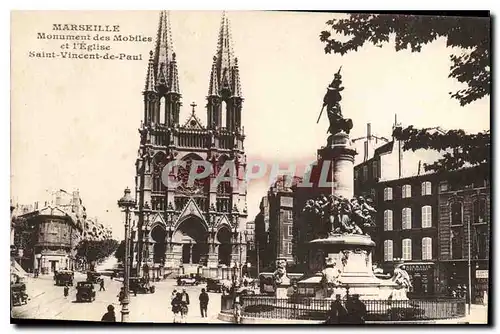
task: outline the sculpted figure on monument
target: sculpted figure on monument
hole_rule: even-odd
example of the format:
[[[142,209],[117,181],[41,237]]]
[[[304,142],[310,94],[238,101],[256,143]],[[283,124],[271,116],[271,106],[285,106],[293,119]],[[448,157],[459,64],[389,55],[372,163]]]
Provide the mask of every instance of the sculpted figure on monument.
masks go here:
[[[350,200],[345,198],[333,195],[327,197],[322,195],[316,199],[311,199],[306,202],[303,212],[308,213],[315,224],[321,225],[315,230],[322,231],[327,231],[328,235],[339,234],[363,234],[368,235],[368,229],[374,226],[374,219],[372,215],[377,211],[362,197],[354,198]]]
[[[342,114],[341,109],[340,102],[342,99],[340,92],[344,90],[344,87],[341,86],[342,82],[342,77],[340,73],[341,67],[335,75],[333,80],[327,89],[327,92],[324,97],[322,110],[320,114],[320,118],[322,112],[325,107],[327,108],[327,115],[330,123],[329,127],[328,132],[333,135],[343,131],[348,134],[353,127],[352,120],[344,118]]]
[[[333,258],[327,257],[325,261],[326,263],[325,269],[322,272],[322,282],[324,289],[327,289],[332,287],[338,285],[338,279],[342,271],[338,268]]]
[[[408,289],[412,287],[410,277],[403,264],[399,264],[394,270],[394,274],[393,278],[394,282],[404,288]]]
[[[290,283],[289,279],[286,274],[286,260],[277,260],[276,263],[276,269],[273,275],[274,281],[276,285],[281,285]]]

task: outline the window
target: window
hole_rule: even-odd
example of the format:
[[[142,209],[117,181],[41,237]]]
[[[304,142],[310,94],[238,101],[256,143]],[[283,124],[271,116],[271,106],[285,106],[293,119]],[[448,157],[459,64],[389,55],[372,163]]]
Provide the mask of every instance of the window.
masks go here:
[[[384,231],[392,231],[393,229],[393,214],[392,210],[385,210],[384,213]]]
[[[428,228],[432,227],[432,207],[430,206],[423,206],[422,209],[421,213],[422,213],[421,221],[422,225],[422,228]]]
[[[432,258],[432,239],[429,237],[425,237],[423,238],[422,239],[422,260],[431,260]]]
[[[412,258],[412,248],[411,239],[403,239],[402,242],[402,260],[411,260]]]
[[[378,177],[378,166],[377,161],[373,161],[372,166],[372,175],[373,173],[372,177],[375,179],[379,178]]]
[[[489,239],[488,234],[488,225],[483,224],[473,226],[472,255],[472,259],[488,259],[488,243]]]
[[[368,179],[368,165],[364,165],[363,168],[363,181],[369,180]]]
[[[411,185],[404,185],[402,188],[402,198],[410,198],[411,196]]]
[[[431,195],[432,192],[431,187],[431,182],[427,181],[423,182],[422,181],[421,190],[421,194],[422,196]]]
[[[462,203],[458,202],[455,202],[451,204],[451,225],[463,225],[463,224],[462,215],[463,217]]]
[[[384,243],[384,261],[393,261],[393,241],[391,240],[385,240]]]
[[[412,227],[411,212],[411,208],[403,208],[402,211],[402,229],[411,229]]]
[[[392,188],[388,187],[387,186],[384,190],[384,201],[388,201],[393,199],[393,195]]]
[[[473,223],[481,223],[486,222],[486,201],[483,199],[476,199],[473,203],[473,215],[474,219]]]
[[[293,248],[293,244],[290,242],[288,242],[287,245],[287,254],[290,255],[292,254]]]
[[[462,257],[462,245],[463,231],[463,227],[456,227],[452,229],[451,234],[451,251],[452,259],[461,259]]]
[[[293,235],[293,225],[289,225],[287,226],[288,230],[288,237],[290,237],[290,239]]]

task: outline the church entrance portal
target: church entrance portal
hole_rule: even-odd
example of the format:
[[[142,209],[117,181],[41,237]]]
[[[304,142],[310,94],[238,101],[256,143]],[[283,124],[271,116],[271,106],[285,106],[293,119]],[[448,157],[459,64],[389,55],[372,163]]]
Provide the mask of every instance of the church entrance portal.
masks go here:
[[[206,265],[206,262],[208,254],[207,231],[198,217],[190,217],[182,222],[176,231],[174,239],[177,245],[181,247],[180,254],[180,262],[185,265],[187,264],[196,265]]]
[[[232,251],[231,238],[231,232],[227,227],[223,227],[218,231],[217,236],[217,241],[219,242],[218,259],[219,263],[227,266],[231,266],[231,255]]]
[[[161,263],[164,261],[166,249],[166,233],[165,229],[161,226],[157,225],[151,232],[151,237],[154,242],[153,249],[153,262],[156,263]]]

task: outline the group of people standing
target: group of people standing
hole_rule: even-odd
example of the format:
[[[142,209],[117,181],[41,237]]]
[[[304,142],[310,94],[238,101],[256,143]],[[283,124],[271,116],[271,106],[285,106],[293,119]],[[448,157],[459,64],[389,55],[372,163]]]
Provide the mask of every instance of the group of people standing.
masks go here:
[[[181,293],[176,290],[172,291],[171,300],[172,311],[174,315],[174,323],[186,323],[186,319],[188,314],[190,302],[189,295],[184,288]],[[203,288],[199,296],[200,313],[202,318],[206,318],[209,300],[208,292]]]
[[[335,301],[332,302],[325,324],[364,324],[367,313],[366,305],[359,299],[359,295],[355,294],[351,296],[348,296],[345,306],[342,302],[341,296],[337,294]]]

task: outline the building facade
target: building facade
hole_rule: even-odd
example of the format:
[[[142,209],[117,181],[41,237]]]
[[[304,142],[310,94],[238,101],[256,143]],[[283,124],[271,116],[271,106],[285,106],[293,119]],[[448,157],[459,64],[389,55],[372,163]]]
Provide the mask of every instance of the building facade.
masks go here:
[[[294,255],[296,228],[294,217],[294,197],[293,188],[303,179],[296,177],[290,177],[286,176],[279,176],[270,188],[266,196],[262,198],[260,208],[261,210],[255,221],[256,235],[259,240],[259,264],[262,268],[269,269],[274,268],[276,260],[281,259],[286,260],[288,265],[291,266],[298,264]]]
[[[52,200],[46,201],[43,207],[39,208],[38,202],[33,205],[12,205],[13,213],[11,235],[13,242],[12,249],[15,261],[19,263],[24,270],[33,272],[37,270],[42,274],[49,274],[60,269],[75,269],[77,264],[76,247],[83,240],[100,240],[112,238],[112,232],[110,228],[87,218],[87,213],[78,191],[74,191],[70,194],[62,189],[52,194]]]
[[[203,125],[196,115],[195,104],[191,104],[192,112],[185,122],[180,122],[181,97],[176,56],[173,47],[169,13],[161,12],[157,40],[149,61],[144,92],[144,117],[139,130],[140,142],[136,166],[136,197],[138,212],[132,234],[135,253],[132,266],[140,273],[162,275],[165,270],[181,268],[184,273],[199,272],[200,268],[213,269],[206,272],[211,276],[218,275],[218,267],[241,267],[246,260],[247,240],[252,233],[247,227],[245,165],[244,136],[241,116],[243,99],[239,74],[238,61],[234,54],[228,18],[223,16],[219,31],[219,36],[210,76],[207,81],[208,91],[206,99],[207,125]],[[209,176],[193,183],[188,180],[192,166],[203,172],[205,167],[200,167],[200,161],[210,164]],[[215,182],[216,176],[220,173],[227,177],[235,175],[232,181]],[[231,171],[225,169],[226,162],[230,163]],[[172,167],[169,171],[163,170],[167,164]]]
[[[476,301],[482,299],[487,288],[489,241],[489,177],[486,167],[482,166],[454,171],[435,173],[424,173],[421,159],[413,176],[404,176],[404,169],[409,163],[404,164],[405,156],[397,142],[393,141],[376,148],[373,157],[355,166],[355,194],[371,197],[374,201],[377,210],[376,219],[376,231],[372,237],[376,244],[372,260],[390,272],[396,263],[404,262],[413,284],[410,295],[451,294],[450,289],[468,286],[468,262],[467,251],[470,244],[472,251],[472,293]],[[471,222],[471,242],[468,237],[468,221]],[[384,170],[385,166],[393,167],[391,172]],[[474,277],[476,269],[478,278]]]
[[[490,175],[488,169],[481,167],[476,167],[455,172],[440,181],[438,190],[439,194],[439,272],[440,290],[445,293],[460,286],[469,286],[469,273],[471,278],[471,294],[473,303],[483,303],[485,296],[489,291],[489,269],[491,230],[491,200]]]

